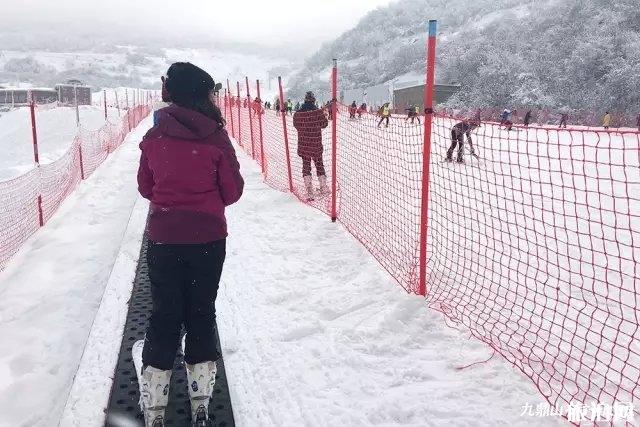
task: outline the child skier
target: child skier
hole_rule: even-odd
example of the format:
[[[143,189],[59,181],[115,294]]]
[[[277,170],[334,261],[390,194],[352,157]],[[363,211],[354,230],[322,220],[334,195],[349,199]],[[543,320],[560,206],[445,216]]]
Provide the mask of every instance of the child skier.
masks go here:
[[[355,119],[355,117],[357,110],[357,106],[356,101],[353,101],[349,108],[349,118],[351,119]]]
[[[405,109],[406,112],[407,110],[407,117],[405,118],[405,122],[407,122],[410,118],[411,120],[411,124],[414,124],[414,120],[417,119],[419,125],[421,122],[420,123],[419,112],[419,107],[412,105]]]
[[[210,75],[190,63],[174,63],[169,69],[164,84],[172,105],[159,111],[159,123],[146,134],[140,145],[141,155],[137,180],[140,194],[151,201],[147,232],[148,237],[147,258],[153,305],[144,340],[135,343],[132,351],[140,388],[140,405],[144,414],[146,427],[163,427],[169,386],[182,326],[186,329],[184,361],[186,366],[193,425],[200,427],[208,424],[208,407],[215,381],[217,353],[215,337],[215,302],[224,261],[227,232],[224,212],[226,207],[238,201],[242,194],[244,185],[234,149],[224,128],[225,123],[219,108],[210,100],[215,84]]]
[[[389,103],[387,102],[379,109],[378,114],[380,116],[380,120],[378,123],[377,127],[381,127],[380,126],[384,120],[385,122],[385,128],[388,128],[390,115],[391,116]]]
[[[608,130],[610,126],[611,122],[611,114],[607,111],[603,119],[603,126],[605,130]]]
[[[367,108],[366,103],[362,103],[358,109],[357,111],[358,117],[359,118],[361,118],[363,113],[365,113],[367,112]],[[640,115],[639,116],[640,118]],[[640,128],[640,125],[639,126]]]

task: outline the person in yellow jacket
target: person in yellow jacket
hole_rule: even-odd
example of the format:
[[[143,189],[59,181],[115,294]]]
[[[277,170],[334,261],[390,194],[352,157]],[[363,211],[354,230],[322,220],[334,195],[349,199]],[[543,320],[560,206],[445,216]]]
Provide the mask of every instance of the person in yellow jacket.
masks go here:
[[[607,111],[604,117],[603,122],[603,126],[605,130],[609,129],[611,122],[611,114]]]
[[[380,127],[381,123],[386,120],[385,127],[388,127],[389,123],[389,118],[391,114],[389,103],[385,103],[379,110],[379,116],[381,117],[379,122],[377,126]]]

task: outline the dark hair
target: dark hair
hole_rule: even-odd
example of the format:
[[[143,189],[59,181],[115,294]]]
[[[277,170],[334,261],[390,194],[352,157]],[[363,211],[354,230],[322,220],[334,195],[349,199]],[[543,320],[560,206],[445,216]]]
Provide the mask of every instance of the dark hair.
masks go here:
[[[200,68],[188,62],[178,62],[171,65],[168,70],[164,85],[170,97],[171,102],[179,106],[196,111],[212,119],[222,128],[226,125],[219,108],[215,105],[211,99],[211,95],[215,88],[215,82],[209,74]]]

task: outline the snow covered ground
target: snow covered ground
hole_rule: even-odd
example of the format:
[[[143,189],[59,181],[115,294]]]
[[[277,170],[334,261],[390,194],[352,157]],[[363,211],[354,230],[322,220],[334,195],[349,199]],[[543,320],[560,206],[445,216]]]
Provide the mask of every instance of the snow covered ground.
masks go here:
[[[264,185],[256,165],[239,152],[247,184],[244,198],[229,210],[230,235],[227,261],[218,300],[219,325],[237,424],[241,426],[276,425],[531,425],[533,419],[520,416],[523,405],[543,402],[534,387],[497,356],[485,363],[457,369],[490,358],[491,351],[462,330],[449,329],[440,315],[429,310],[421,298],[408,295],[340,225],[332,224],[324,214]],[[103,166],[70,197],[44,230],[35,235],[0,276],[0,360],[0,426],[42,426],[55,424],[65,411],[62,425],[101,426],[111,378],[95,372],[110,372],[116,357],[136,252],[143,230],[135,182],[138,153],[137,142],[149,125],[148,119]],[[82,388],[91,389],[90,402],[82,401]],[[556,423],[553,418],[538,418],[535,425]],[[116,262],[121,266],[117,275],[112,268]]]
[[[361,245],[339,225],[331,223],[325,214],[300,203],[290,195],[277,192],[263,184],[257,166],[241,155],[247,185],[243,199],[228,212],[230,230],[227,257],[217,304],[221,339],[236,421],[239,426],[299,425],[312,426],[335,425],[413,425],[417,426],[468,425],[554,425],[558,419],[520,417],[523,405],[541,403],[542,398],[528,381],[496,355],[490,361],[460,370],[462,366],[489,359],[491,350],[464,331],[448,328],[441,316],[427,308],[422,298],[406,294]]]
[[[6,180],[22,174],[34,167],[34,157],[30,111],[28,107],[20,107],[7,112],[0,113],[0,174],[0,180]],[[36,124],[38,132],[38,144],[40,163],[45,164],[55,161],[63,155],[71,145],[78,132],[76,121],[76,112],[74,107],[39,107],[36,111]],[[80,123],[83,130],[91,131],[99,129],[105,124],[103,108],[95,106],[80,106]],[[117,109],[108,108],[108,118],[115,122],[119,117]]]
[[[150,125],[152,119],[146,119],[87,181],[83,181],[44,228],[34,235],[0,274],[0,401],[0,427],[55,426],[61,415],[107,282],[120,249],[133,207],[138,197],[135,181],[139,152],[137,144]]]

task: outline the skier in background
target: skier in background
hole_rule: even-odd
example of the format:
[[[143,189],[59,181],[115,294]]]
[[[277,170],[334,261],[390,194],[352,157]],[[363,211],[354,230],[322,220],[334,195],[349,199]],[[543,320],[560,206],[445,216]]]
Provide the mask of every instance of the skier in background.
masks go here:
[[[328,120],[332,120],[333,118],[333,111],[331,101],[327,101],[323,109],[328,112]]]
[[[286,104],[285,102],[286,109],[286,113],[289,114],[293,114],[293,104],[291,100],[292,99],[287,99]]]
[[[365,113],[367,112],[367,108],[366,103],[362,103],[358,109],[357,111],[358,117],[359,118],[361,118],[363,113]]]
[[[275,109],[277,115],[279,116],[281,111],[280,106],[280,102],[279,98],[276,98],[274,105],[274,109]]]
[[[357,106],[356,101],[353,101],[349,108],[349,118],[351,119],[355,119],[355,117],[357,110]]]
[[[480,124],[481,122],[481,111],[482,110],[478,109],[473,119],[476,123]]]
[[[412,105],[409,106],[409,107],[404,110],[407,111],[407,117],[405,118],[405,122],[407,122],[410,118],[411,120],[411,124],[414,124],[414,120],[417,119],[419,125],[421,123],[420,120],[418,113],[419,115],[419,107]]]
[[[137,178],[140,195],[151,201],[147,230],[147,260],[152,298],[152,313],[147,326],[145,338],[134,343],[132,353],[140,388],[140,405],[145,417],[145,426],[163,426],[169,386],[182,326],[186,329],[184,356],[193,423],[199,426],[208,423],[208,408],[215,381],[216,363],[219,357],[215,339],[215,302],[224,261],[227,234],[225,208],[239,200],[243,192],[244,184],[234,149],[224,128],[225,123],[219,108],[212,103],[210,95],[216,85],[210,75],[190,63],[174,63],[168,70],[164,86],[173,105],[159,111],[159,124],[147,133],[140,144],[141,154]]]
[[[638,129],[639,133],[640,131],[640,112],[637,116],[636,121],[636,125]]]
[[[611,122],[611,114],[607,111],[603,119],[603,126],[605,130],[608,130],[610,126]]]
[[[300,102],[298,101],[295,106],[294,109],[295,112],[299,111],[300,107]]]
[[[162,85],[161,96],[161,101],[153,103],[152,109],[153,107],[153,126],[157,126],[159,122],[158,118],[159,114],[159,110],[160,110],[170,105],[170,98],[168,93],[165,87],[165,78],[163,75],[161,78]]]
[[[561,115],[561,119],[559,124],[559,128],[563,128],[562,127],[566,128],[567,126],[568,114],[566,113],[562,113]]]
[[[264,113],[263,109],[262,108],[262,103],[260,99],[256,97],[253,103],[254,116],[258,116]]]
[[[379,109],[378,114],[380,116],[380,120],[378,123],[377,128],[378,126],[379,128],[383,121],[387,121],[385,123],[385,128],[388,128],[389,123],[389,119],[391,114],[390,106],[388,102],[387,102]]]
[[[301,106],[299,111],[294,114],[293,119],[293,124],[298,133],[298,145],[297,154],[301,157],[303,162],[302,173],[307,195],[307,200],[310,201],[314,199],[314,192],[312,180],[311,163],[314,162],[320,186],[320,193],[325,194],[328,192],[325,172],[322,155],[323,151],[322,140],[322,130],[328,126],[328,121],[323,109],[319,109],[315,104],[316,100],[313,92],[309,91],[305,95],[304,102]]]
[[[500,125],[504,125],[505,122],[509,120],[511,113],[511,111],[507,109],[504,109],[500,116],[501,122],[500,120]]]
[[[464,120],[454,125],[451,131],[451,144],[446,155],[446,161],[452,161],[452,157],[454,149],[458,144],[457,163],[464,163],[463,155],[464,143],[464,138],[466,134],[467,143],[470,145],[470,151],[473,156],[477,157],[473,145],[471,137],[471,131],[478,127],[480,123],[473,120]]]
[[[531,118],[531,114],[532,114],[531,110],[528,110],[524,117],[524,121],[523,122],[525,127],[528,127],[530,123]]]

